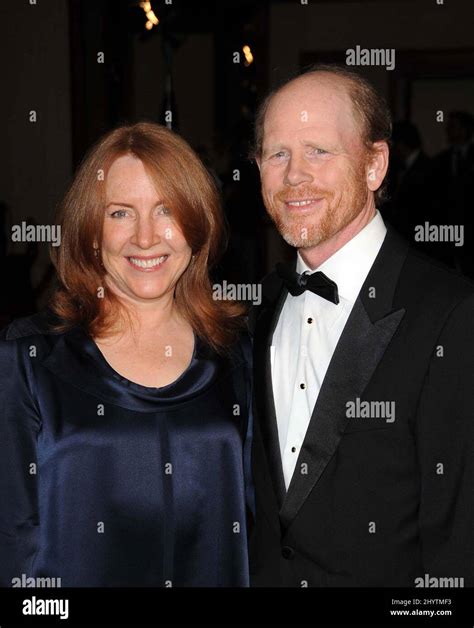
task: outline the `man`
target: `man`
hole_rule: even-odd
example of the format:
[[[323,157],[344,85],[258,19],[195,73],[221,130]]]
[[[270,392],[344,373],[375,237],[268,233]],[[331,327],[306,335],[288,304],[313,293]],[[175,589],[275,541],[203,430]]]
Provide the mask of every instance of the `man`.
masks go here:
[[[474,285],[423,256],[384,223],[376,207],[389,159],[390,116],[382,100],[365,80],[343,68],[322,65],[283,85],[263,103],[256,123],[256,155],[266,209],[287,242],[298,250],[294,265],[282,265],[263,280],[263,302],[253,313],[255,377],[255,427],[252,462],[256,494],[256,520],[250,543],[252,582],[254,586],[415,586],[423,578],[451,578],[448,582],[474,586]]]

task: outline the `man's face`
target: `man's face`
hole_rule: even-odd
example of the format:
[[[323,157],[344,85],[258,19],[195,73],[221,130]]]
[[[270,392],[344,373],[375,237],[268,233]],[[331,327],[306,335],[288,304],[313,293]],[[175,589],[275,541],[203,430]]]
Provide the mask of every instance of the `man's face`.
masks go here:
[[[284,88],[272,99],[265,117],[262,155],[259,161],[263,199],[267,210],[283,237],[290,245],[300,248],[313,247],[329,239],[350,223],[366,207],[368,200],[367,173],[367,154],[362,142],[360,130],[354,117],[350,100],[342,80],[326,75],[319,74],[298,79]]]

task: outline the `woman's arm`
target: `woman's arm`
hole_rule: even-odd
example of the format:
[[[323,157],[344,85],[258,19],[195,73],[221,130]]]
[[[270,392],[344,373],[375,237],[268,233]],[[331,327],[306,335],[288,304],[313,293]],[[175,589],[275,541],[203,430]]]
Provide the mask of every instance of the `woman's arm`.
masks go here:
[[[5,330],[0,337],[0,586],[11,587],[15,578],[21,578],[24,572],[28,576],[36,551],[39,526],[37,500],[37,472],[36,441],[41,425],[38,409],[32,391],[32,362],[35,351],[33,337],[6,341],[7,333]]]
[[[243,461],[245,488],[247,511],[247,523],[249,536],[255,519],[255,499],[254,488],[251,469],[251,456],[253,433],[253,384],[252,355],[252,340],[248,334],[242,334],[240,342],[241,350],[244,358],[245,366],[247,405],[247,410],[246,414],[247,418],[246,427],[243,437]]]

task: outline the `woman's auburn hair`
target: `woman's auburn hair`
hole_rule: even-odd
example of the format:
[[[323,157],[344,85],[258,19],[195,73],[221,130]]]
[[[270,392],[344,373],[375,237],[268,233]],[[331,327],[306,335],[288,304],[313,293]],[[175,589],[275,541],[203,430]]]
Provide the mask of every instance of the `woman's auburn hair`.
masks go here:
[[[76,325],[81,325],[93,336],[105,336],[117,320],[117,314],[128,316],[116,295],[105,286],[104,277],[106,272],[94,250],[94,245],[101,250],[106,199],[105,188],[108,171],[115,160],[124,155],[131,155],[140,159],[181,230],[194,256],[176,284],[174,298],[180,314],[189,322],[196,334],[219,352],[223,352],[235,342],[239,331],[244,325],[245,308],[241,303],[225,300],[214,300],[209,271],[223,252],[226,234],[219,193],[212,177],[186,141],[165,127],[149,122],[142,122],[127,126],[121,126],[102,137],[90,150],[82,162],[58,210],[56,222],[61,228],[61,246],[51,248],[51,258],[59,277],[59,285],[52,297],[50,308],[62,320],[54,327],[58,331],[65,331]],[[103,298],[99,298],[101,287],[104,291]]]

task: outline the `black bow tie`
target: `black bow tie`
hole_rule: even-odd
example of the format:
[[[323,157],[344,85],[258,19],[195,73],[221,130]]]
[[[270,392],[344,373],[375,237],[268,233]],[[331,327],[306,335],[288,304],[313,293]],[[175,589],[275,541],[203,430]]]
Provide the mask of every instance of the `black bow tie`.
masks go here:
[[[277,273],[283,281],[288,290],[292,296],[298,296],[304,293],[306,289],[335,304],[339,303],[338,289],[337,284],[326,276],[323,272],[319,271],[311,274],[307,272],[300,274],[289,267],[286,264],[278,263],[276,267]]]

